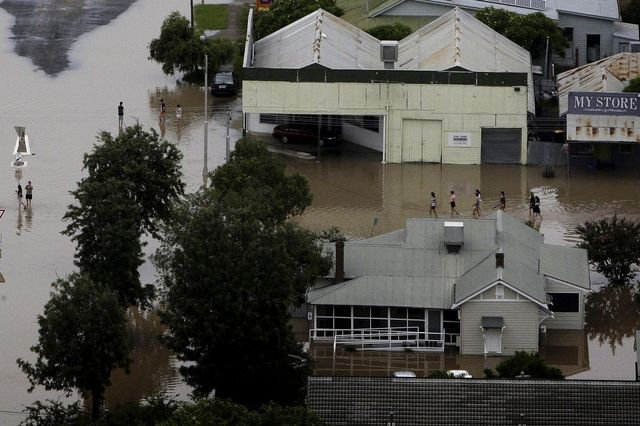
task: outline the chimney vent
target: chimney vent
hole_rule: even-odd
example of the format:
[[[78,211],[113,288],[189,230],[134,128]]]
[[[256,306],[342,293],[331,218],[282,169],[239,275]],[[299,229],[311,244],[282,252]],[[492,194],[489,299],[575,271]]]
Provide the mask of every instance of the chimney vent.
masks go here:
[[[394,63],[398,61],[398,41],[380,41],[380,56],[381,60],[384,64],[384,69],[394,69]]]
[[[447,249],[448,253],[458,253],[464,244],[464,222],[444,222],[444,243]]]
[[[495,253],[496,264],[496,268],[504,268],[504,253],[498,252],[499,253]]]
[[[339,240],[335,242],[336,251],[335,252],[335,283],[340,283],[344,281],[344,241]]]

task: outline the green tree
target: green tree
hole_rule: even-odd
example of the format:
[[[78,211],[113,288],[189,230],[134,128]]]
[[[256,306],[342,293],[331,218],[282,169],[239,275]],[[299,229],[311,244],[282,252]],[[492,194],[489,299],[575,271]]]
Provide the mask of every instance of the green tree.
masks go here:
[[[404,24],[398,22],[394,24],[388,24],[375,26],[367,30],[366,32],[380,40],[400,40],[413,33],[412,28]]]
[[[126,344],[127,328],[125,314],[115,294],[108,290],[95,285],[88,277],[73,273],[65,279],[59,279],[53,283],[54,291],[44,308],[43,314],[38,316],[39,332],[38,343],[30,349],[37,355],[36,361],[31,363],[21,359],[16,360],[18,364],[28,377],[31,384],[30,392],[38,385],[44,386],[46,390],[61,390],[70,393],[74,390],[92,394],[92,416],[95,420],[99,417],[102,398],[105,388],[110,385],[110,373],[115,368],[128,368],[130,361],[128,354],[129,349]]]
[[[532,353],[524,351],[516,351],[515,354],[502,361],[495,367],[499,378],[515,378],[523,374],[532,378],[559,379],[564,379],[564,377],[558,368],[549,366],[539,353]],[[490,369],[485,369],[485,375],[489,378],[494,378],[496,377]]]
[[[301,0],[279,0],[274,2],[272,7],[267,11],[262,11],[257,13],[254,28],[255,39],[261,39],[274,32],[321,8],[326,11],[336,16],[342,16],[345,12],[339,7],[338,7],[335,0],[319,0],[315,1]]]
[[[306,288],[327,272],[331,262],[322,255],[314,235],[287,220],[293,215],[301,213],[310,202],[307,183],[299,176],[285,176],[283,162],[271,155],[262,143],[246,138],[237,143],[229,163],[218,168],[212,175],[212,187],[186,199],[177,209],[175,219],[168,223],[163,244],[155,257],[164,289],[161,317],[168,327],[164,340],[185,364],[180,370],[196,395],[205,396],[215,389],[216,395],[253,408],[271,400],[284,403],[299,402],[303,395],[309,367],[305,356],[296,342],[289,324],[289,307],[301,302]]]
[[[636,93],[640,93],[640,77],[636,77],[630,81],[628,86],[624,89],[624,92]]]
[[[615,214],[613,217],[592,221],[588,221],[576,228],[576,232],[582,240],[577,246],[587,249],[589,261],[593,263],[597,271],[601,273],[613,284],[627,284],[635,274],[636,269],[635,265],[640,264],[640,221],[623,218],[619,218]]]
[[[523,15],[490,7],[481,10],[476,13],[476,18],[493,29],[530,52],[533,60],[543,58],[546,50],[546,43],[548,37],[550,52],[562,57],[565,57],[565,49],[570,45],[563,32],[552,19],[546,17],[543,13],[539,12]]]
[[[624,22],[632,23],[635,24],[640,25],[640,0],[628,0],[621,10],[621,17]]]
[[[149,58],[161,64],[163,72],[168,75],[173,75],[177,72],[185,73],[185,79],[190,80],[201,79],[204,75],[204,56],[208,54],[208,70],[210,75],[216,72],[220,65],[231,63],[237,50],[235,43],[231,40],[222,38],[218,39],[207,38],[203,42],[200,38],[201,34],[192,28],[187,18],[176,11],[172,13],[163,21],[159,38],[152,40],[149,45]]]
[[[140,282],[138,269],[143,261],[141,235],[146,232],[156,237],[158,229],[156,222],[168,217],[172,200],[183,194],[184,186],[181,180],[180,162],[182,155],[174,145],[164,140],[159,140],[156,132],[146,133],[138,125],[128,128],[115,139],[107,131],[99,134],[100,145],[95,145],[92,154],[85,154],[84,167],[88,172],[88,176],[82,179],[73,193],[77,204],[70,205],[64,217],[69,223],[63,233],[70,236],[76,244],[76,265],[96,283],[113,289],[118,295],[123,306],[147,303],[152,298],[151,286],[143,287]]]

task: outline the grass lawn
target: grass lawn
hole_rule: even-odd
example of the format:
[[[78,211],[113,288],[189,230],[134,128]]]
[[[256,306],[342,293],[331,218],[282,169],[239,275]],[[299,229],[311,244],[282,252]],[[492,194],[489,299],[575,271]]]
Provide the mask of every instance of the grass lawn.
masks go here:
[[[196,28],[203,31],[206,30],[216,30],[227,29],[229,18],[228,5],[224,4],[220,5],[212,4],[203,5],[194,5],[194,19]]]

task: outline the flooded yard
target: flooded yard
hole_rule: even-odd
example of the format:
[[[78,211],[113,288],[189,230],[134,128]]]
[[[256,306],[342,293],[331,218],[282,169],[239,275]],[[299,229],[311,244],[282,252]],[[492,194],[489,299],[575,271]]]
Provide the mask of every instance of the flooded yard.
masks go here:
[[[49,297],[50,282],[73,271],[74,245],[59,232],[66,226],[61,219],[72,200],[69,193],[83,175],[82,156],[91,149],[99,130],[117,132],[117,104],[124,101],[126,126],[138,122],[146,129],[153,128],[163,137],[178,144],[184,155],[183,170],[188,192],[196,190],[202,183],[203,145],[203,88],[176,84],[176,77],[164,76],[159,65],[147,60],[149,40],[158,36],[162,20],[175,9],[188,16],[189,1],[177,0],[146,0],[110,2],[101,21],[100,2],[52,2],[56,6],[69,8],[58,17],[50,16],[44,26],[26,18],[32,13],[47,13],[36,7],[46,3],[34,0],[5,0],[0,8],[0,92],[4,96],[0,113],[0,208],[7,210],[0,220],[1,247],[0,270],[6,281],[0,288],[0,424],[16,424],[22,419],[18,413],[35,399],[54,398],[60,395],[38,388],[30,395],[27,380],[14,361],[18,358],[34,359],[29,349],[37,340],[37,318]],[[542,168],[513,165],[458,166],[454,165],[381,164],[381,155],[346,149],[339,153],[325,153],[319,162],[284,157],[288,171],[302,173],[309,181],[314,198],[312,207],[298,220],[304,226],[318,230],[336,225],[351,238],[364,238],[404,227],[405,218],[427,216],[427,194],[434,190],[440,202],[439,214],[447,217],[446,198],[449,191],[455,189],[462,215],[471,217],[474,189],[482,190],[485,215],[498,203],[499,190],[507,194],[507,212],[522,220],[528,219],[528,195],[532,191],[541,198],[542,219],[537,225],[549,244],[575,245],[575,226],[587,220],[615,214],[638,218],[640,214],[639,170],[598,171],[586,169],[556,169],[555,179],[542,178]],[[594,292],[588,300],[586,331],[569,335],[548,333],[543,346],[545,357],[576,379],[631,379],[633,375],[633,332],[638,326],[638,311],[630,290],[599,289],[605,280],[593,274]],[[136,346],[131,376],[116,374],[106,396],[109,404],[139,399],[163,390],[184,396],[190,391],[179,377],[176,358],[154,339],[162,328],[154,315],[130,312]],[[319,359],[317,374],[349,374],[386,375],[399,368],[426,372],[435,369],[465,368],[480,376],[483,367],[494,366],[499,358],[463,357],[454,353],[420,354],[357,352],[335,354],[321,346],[313,346],[313,354]],[[240,100],[209,98],[211,109],[208,162],[210,171],[224,162],[226,128],[223,109],[232,110],[231,141],[240,137],[241,109]],[[20,178],[9,164],[15,136],[13,126],[25,126],[36,156],[31,157]],[[32,180],[35,189],[32,209],[19,209],[14,193],[17,183]],[[57,60],[44,60],[36,38],[59,38]],[[159,98],[165,99],[170,119],[161,127],[158,122]],[[142,266],[141,277],[144,283],[155,282],[154,268],[147,262]],[[172,118],[178,103],[184,108],[180,122]],[[152,253],[158,245],[151,240],[146,253]],[[71,28],[63,25],[73,16]],[[85,3],[92,5],[82,13]],[[47,52],[57,51],[50,45]]]

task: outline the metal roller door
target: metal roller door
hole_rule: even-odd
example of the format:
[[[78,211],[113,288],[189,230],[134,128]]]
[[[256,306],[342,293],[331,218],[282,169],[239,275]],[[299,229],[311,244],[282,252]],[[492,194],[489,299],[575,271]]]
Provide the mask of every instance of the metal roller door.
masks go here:
[[[522,130],[518,128],[509,129],[483,128],[481,136],[481,163],[521,163],[521,138]]]
[[[441,163],[442,130],[442,126],[441,121],[433,120],[421,120],[403,119],[402,124],[402,162],[428,162]]]

